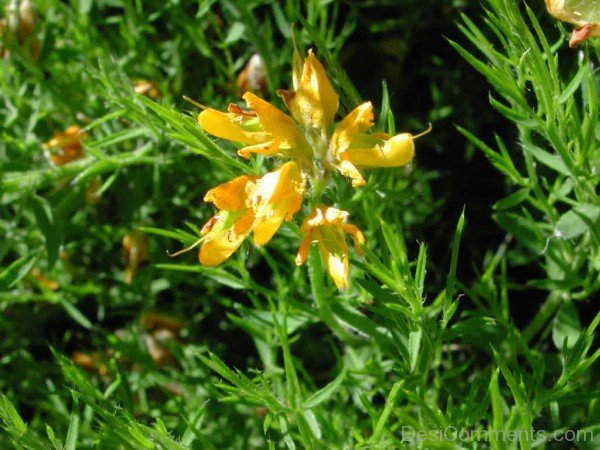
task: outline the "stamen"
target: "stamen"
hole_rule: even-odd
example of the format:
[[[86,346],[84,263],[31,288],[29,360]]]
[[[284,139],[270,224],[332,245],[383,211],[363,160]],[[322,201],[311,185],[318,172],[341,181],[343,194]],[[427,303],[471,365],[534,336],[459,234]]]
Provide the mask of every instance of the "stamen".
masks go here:
[[[428,128],[424,131],[416,135],[412,136],[412,139],[417,139],[428,134],[432,131],[432,127],[433,128],[431,123],[429,123],[428,126]]]
[[[183,99],[188,102],[199,108],[203,110],[207,109],[209,108],[196,101],[184,95],[183,94]]]
[[[178,251],[174,253],[170,253],[167,249],[167,255],[170,257],[175,257],[187,252],[193,249],[200,244],[204,237],[202,237],[188,247]]]

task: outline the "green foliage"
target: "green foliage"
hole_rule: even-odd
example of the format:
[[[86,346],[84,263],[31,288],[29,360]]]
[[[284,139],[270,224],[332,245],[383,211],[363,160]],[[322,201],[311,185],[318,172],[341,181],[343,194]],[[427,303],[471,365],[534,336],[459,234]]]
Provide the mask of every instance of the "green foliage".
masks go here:
[[[598,52],[592,40],[576,52],[566,49],[566,35],[539,6],[510,0],[485,0],[483,9],[456,0],[336,2],[323,0],[158,2],[39,0],[36,32],[22,43],[9,33],[2,34],[2,47],[11,53],[0,60],[0,170],[0,401],[0,448],[49,449],[393,448],[494,449],[566,448],[556,437],[577,429],[579,448],[598,448],[600,425],[598,369],[598,295],[600,284],[600,202],[598,195],[600,152]],[[407,168],[369,172],[367,187],[357,190],[336,179],[324,200],[347,211],[366,235],[365,256],[351,255],[351,287],[341,294],[329,279],[315,245],[306,268],[293,263],[300,241],[297,225],[287,222],[265,249],[247,243],[222,267],[199,266],[195,251],[171,258],[172,253],[196,245],[201,227],[215,211],[201,200],[208,189],[242,173],[263,173],[278,161],[260,157],[247,161],[237,157],[235,145],[206,135],[197,125],[196,112],[182,96],[219,109],[239,100],[235,79],[253,53],[259,52],[266,66],[266,96],[283,109],[274,91],[289,87],[293,39],[303,51],[312,47],[322,60],[346,110],[368,98],[378,110],[377,130],[392,133],[420,130],[433,119],[434,132],[416,142],[419,161]],[[447,173],[431,161],[449,154],[452,161],[475,164],[479,156],[503,184],[492,208],[467,186],[455,200]],[[369,98],[354,82],[354,69],[377,64],[368,54],[348,60],[362,50],[366,32],[387,56],[382,65],[398,63],[400,78],[366,80],[380,98]],[[56,166],[44,143],[74,123],[84,130],[82,158]],[[412,79],[418,83],[417,99],[431,95],[431,111],[421,115],[408,104],[398,106],[396,91]],[[474,72],[456,62],[462,58],[483,76],[493,116],[467,106],[478,100],[469,83]],[[415,47],[426,37],[457,52],[454,56],[427,55],[415,60]],[[488,231],[475,224],[477,208],[494,218],[496,240],[477,239]],[[162,95],[153,99],[134,92],[135,80],[151,80]],[[452,38],[449,45],[436,32],[444,20]],[[33,60],[27,45],[40,41],[39,58]],[[443,132],[450,120],[460,132]],[[454,179],[486,176],[462,172]],[[461,14],[458,34],[452,21]],[[474,241],[485,247],[469,252]],[[137,253],[132,275],[132,245]]]

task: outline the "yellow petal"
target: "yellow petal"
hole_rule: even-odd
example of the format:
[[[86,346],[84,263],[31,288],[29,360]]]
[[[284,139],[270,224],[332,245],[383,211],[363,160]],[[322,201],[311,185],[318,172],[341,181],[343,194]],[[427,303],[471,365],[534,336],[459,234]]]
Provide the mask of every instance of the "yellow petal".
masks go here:
[[[198,123],[203,130],[217,137],[246,144],[259,144],[273,139],[268,133],[260,131],[246,131],[243,126],[249,119],[242,115],[231,113],[225,113],[211,108],[207,108],[200,113],[198,117]]]
[[[293,216],[301,207],[304,184],[300,167],[296,162],[290,161],[277,170],[267,174],[257,181],[257,188],[252,192],[253,204],[253,209],[256,216],[256,221],[254,227],[254,240],[257,245],[264,245],[271,239],[284,220],[291,220]]]
[[[199,252],[199,260],[202,265],[209,266],[216,266],[228,259],[250,233],[254,218],[252,210],[248,210],[238,215],[233,215],[226,211],[221,211],[218,215],[211,218],[203,228],[204,237],[202,245]]]
[[[254,186],[254,182],[260,177],[252,175],[244,175],[228,182],[222,184],[209,190],[204,197],[204,201],[214,203],[218,209],[229,211],[239,211],[247,207],[249,192]]]
[[[267,142],[263,143],[244,147],[238,151],[238,155],[239,155],[246,159],[250,158],[251,154],[271,155],[275,154],[279,151],[280,147],[280,142],[277,140]]]
[[[199,251],[199,260],[202,265],[209,266],[215,266],[220,264],[230,257],[233,253],[241,244],[246,237],[243,235],[239,235],[230,230],[223,230],[218,233],[207,235]]]
[[[342,227],[338,225],[329,226],[325,225],[315,229],[314,233],[314,237],[318,244],[321,255],[335,284],[340,290],[344,290],[348,285],[349,264],[348,247],[345,240],[345,236]]]
[[[294,120],[274,106],[249,91],[243,97],[249,108],[253,109],[256,113],[264,130],[272,135],[276,139],[280,141],[285,146],[292,147],[296,145],[298,140],[302,138],[300,130]]]
[[[337,169],[339,170],[342,175],[347,176],[352,179],[352,187],[360,187],[366,185],[366,182],[357,168],[353,165],[351,161],[347,160],[343,160],[337,165]],[[348,158],[347,154],[344,158]]]
[[[415,151],[413,135],[407,133],[403,133],[392,137],[381,145],[377,144],[372,147],[366,147],[360,146],[356,147],[352,146],[347,150],[348,159],[354,166],[361,167],[396,167],[405,165],[412,161]]]
[[[343,119],[337,127],[331,139],[330,150],[333,155],[338,157],[350,147],[355,136],[359,132],[363,132],[373,125],[373,107],[370,101],[358,106]]]
[[[308,55],[304,62],[302,73],[295,95],[284,99],[293,116],[301,123],[306,126],[313,127],[326,128],[333,123],[334,116],[339,106],[339,98],[332,86],[323,67],[310,49]]]
[[[293,198],[285,199],[276,204],[267,206],[270,210],[259,219],[257,217],[253,230],[255,244],[261,246],[267,244],[284,221],[290,216],[291,211],[295,212],[299,209],[297,200]]]

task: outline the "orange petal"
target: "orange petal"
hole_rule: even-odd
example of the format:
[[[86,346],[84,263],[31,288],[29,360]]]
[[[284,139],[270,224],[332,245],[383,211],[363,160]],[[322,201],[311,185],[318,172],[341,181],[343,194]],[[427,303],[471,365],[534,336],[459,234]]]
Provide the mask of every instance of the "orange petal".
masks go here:
[[[343,227],[345,232],[352,235],[354,244],[355,251],[362,256],[364,253],[360,245],[364,245],[366,241],[362,232],[358,227],[352,224],[344,224]]]
[[[229,211],[238,211],[246,208],[247,201],[249,193],[248,191],[254,187],[254,182],[260,177],[253,175],[244,175],[209,190],[204,197],[204,201],[214,203],[218,209]]]
[[[309,251],[312,240],[312,233],[309,232],[301,241],[297,255],[295,259],[295,263],[299,266],[305,263],[308,258]]]
[[[257,188],[252,192],[253,202],[253,209],[256,215],[256,221],[254,227],[254,240],[257,245],[263,245],[268,242],[280,226],[284,220],[291,220],[293,216],[301,207],[304,184],[300,167],[296,162],[292,161],[283,165],[280,169],[267,174],[257,181]]]

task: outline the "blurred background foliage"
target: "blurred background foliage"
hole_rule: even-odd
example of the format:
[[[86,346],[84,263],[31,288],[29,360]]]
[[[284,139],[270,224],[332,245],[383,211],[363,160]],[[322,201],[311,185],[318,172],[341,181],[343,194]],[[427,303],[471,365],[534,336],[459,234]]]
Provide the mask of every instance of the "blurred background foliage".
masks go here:
[[[593,332],[597,324],[600,253],[598,184],[599,148],[597,54],[592,42],[576,52],[565,47],[566,29],[547,16],[543,3],[490,0],[484,5],[458,0],[284,0],[123,1],[119,0],[37,0],[35,30],[25,38],[11,32],[11,16],[22,2],[3,2],[0,129],[0,387],[0,416],[5,424],[0,447],[77,448],[400,448],[402,425],[430,431],[449,425],[478,429],[565,429],[585,426],[600,434],[599,390]],[[210,141],[194,124],[195,109],[182,95],[219,109],[240,100],[238,77],[254,53],[261,54],[267,72],[262,94],[283,109],[275,90],[289,87],[293,32],[302,49],[315,48],[341,94],[343,111],[353,107],[358,98],[374,101],[382,129],[418,133],[431,121],[435,131],[417,142],[417,159],[408,169],[372,171],[366,187],[356,192],[340,180],[328,200],[349,212],[368,237],[366,260],[353,260],[353,287],[341,295],[324,279],[322,267],[298,268],[292,263],[299,241],[294,224],[286,225],[265,249],[246,245],[225,266],[209,270],[198,265],[194,251],[172,260],[167,254],[193,242],[214,210],[201,201],[207,189],[247,169],[260,173],[269,161],[236,159],[231,144]],[[44,143],[74,124],[84,131],[79,158],[63,164]],[[530,448],[531,442],[495,443],[498,448]]]

